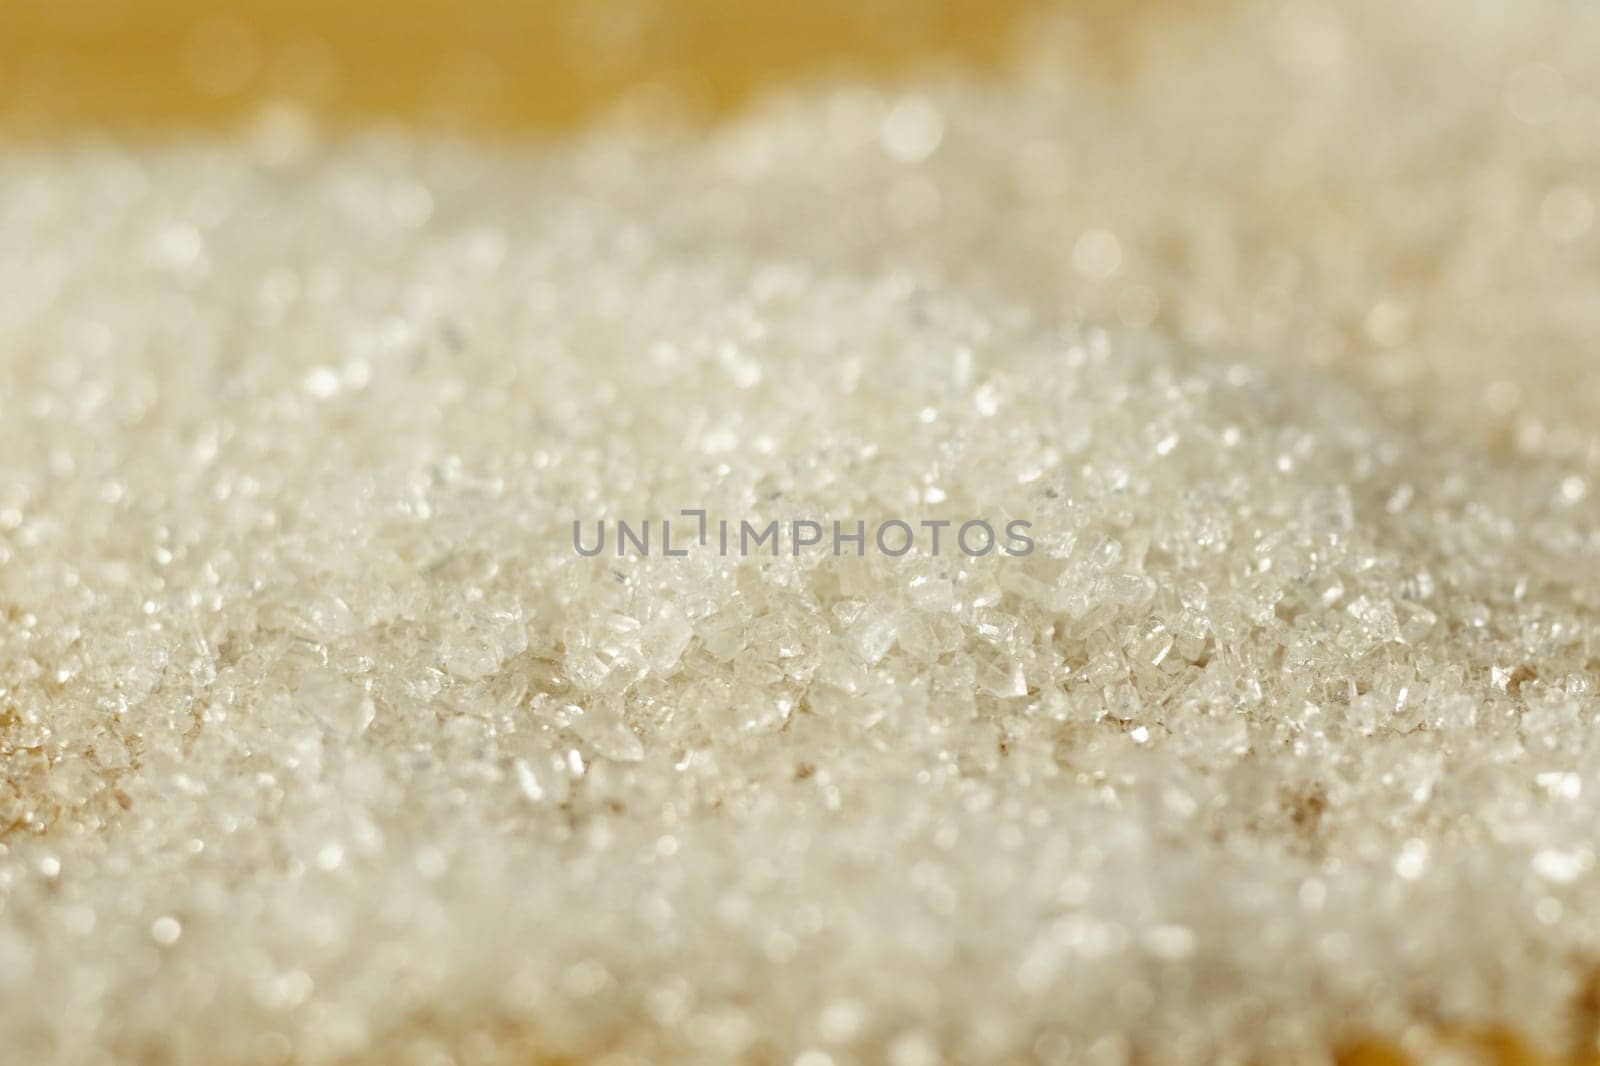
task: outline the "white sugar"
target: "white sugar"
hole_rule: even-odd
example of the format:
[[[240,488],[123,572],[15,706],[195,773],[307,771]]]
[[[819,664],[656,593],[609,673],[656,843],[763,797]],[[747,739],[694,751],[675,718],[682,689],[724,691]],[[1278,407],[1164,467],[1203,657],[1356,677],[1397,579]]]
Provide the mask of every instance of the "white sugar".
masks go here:
[[[1600,674],[1599,369],[1600,14],[1565,4],[1292,5],[1218,26],[1175,30],[1142,82],[1109,90],[1052,43],[1023,85],[812,90],[699,140],[649,145],[612,135],[535,153],[363,140],[263,158],[250,144],[12,150],[0,167],[0,1041],[17,1062],[522,1061],[858,1063],[1297,1061],[1369,1032],[1427,1051],[1423,1025],[1514,1027],[1560,1050],[1592,1043],[1580,997],[1600,958]],[[867,522],[866,550],[719,551],[716,522]],[[571,525],[665,520],[687,555],[578,554]],[[1031,554],[951,550],[966,520],[1031,522]],[[941,555],[876,551],[873,527],[951,519]]]

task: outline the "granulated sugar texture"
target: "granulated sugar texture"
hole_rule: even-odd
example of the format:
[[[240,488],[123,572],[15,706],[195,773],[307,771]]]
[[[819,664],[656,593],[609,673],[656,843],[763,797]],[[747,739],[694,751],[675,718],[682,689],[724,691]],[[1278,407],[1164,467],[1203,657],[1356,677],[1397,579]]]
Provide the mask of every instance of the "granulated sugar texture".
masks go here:
[[[1040,32],[1037,58],[1015,83],[811,89],[719,130],[665,141],[614,133],[534,151],[372,139],[10,149],[0,173],[0,1055],[17,1063],[519,1062],[848,1064],[1314,1062],[1366,1034],[1430,1055],[1432,1032],[1509,1028],[1562,1055],[1593,1052],[1600,937],[1600,509],[1600,14],[1592,4],[1507,2],[1279,6],[1173,32],[1127,85],[1082,75],[1070,33]],[[687,508],[733,523],[818,521],[822,545],[742,553],[691,537]],[[1032,553],[930,551],[921,522],[1028,522]],[[673,520],[674,554],[574,551],[572,525]],[[895,518],[919,532],[915,551],[886,554],[870,533]],[[869,534],[834,554],[832,521]]]

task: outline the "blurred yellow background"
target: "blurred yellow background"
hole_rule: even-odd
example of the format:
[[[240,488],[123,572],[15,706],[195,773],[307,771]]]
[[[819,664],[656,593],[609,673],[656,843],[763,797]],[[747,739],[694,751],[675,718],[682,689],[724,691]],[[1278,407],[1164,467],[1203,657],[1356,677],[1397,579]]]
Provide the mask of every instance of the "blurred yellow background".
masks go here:
[[[764,87],[799,77],[896,72],[931,61],[954,60],[973,67],[998,64],[1016,40],[1019,22],[1044,5],[1038,0],[628,0],[3,0],[0,4],[0,130],[41,135],[83,128],[142,130],[229,126],[257,114],[266,103],[288,102],[335,123],[388,117],[466,132],[514,133],[565,129],[610,106],[635,103],[700,116],[724,112]],[[1091,22],[1104,22],[1126,2],[1094,0],[1079,5]]]

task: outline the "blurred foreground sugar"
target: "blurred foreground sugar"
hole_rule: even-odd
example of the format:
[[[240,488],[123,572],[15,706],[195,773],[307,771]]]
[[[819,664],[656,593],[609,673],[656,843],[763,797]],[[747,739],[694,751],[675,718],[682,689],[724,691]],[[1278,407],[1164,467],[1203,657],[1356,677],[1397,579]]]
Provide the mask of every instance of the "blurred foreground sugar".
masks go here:
[[[1593,1047],[1584,995],[1600,957],[1600,771],[1596,236],[1600,28],[1592,11],[1557,5],[1299,5],[1186,40],[1134,95],[1108,101],[1050,62],[1016,88],[821,89],[695,143],[598,139],[539,154],[377,140],[268,151],[249,144],[29,150],[0,168],[0,1043],[19,1061],[634,1061],[831,1063],[1300,1061],[1363,1031],[1423,1042],[1416,1024],[1516,1025],[1556,1048]],[[1030,520],[1034,554],[848,554],[580,556],[571,522],[674,518],[686,507],[731,520]]]

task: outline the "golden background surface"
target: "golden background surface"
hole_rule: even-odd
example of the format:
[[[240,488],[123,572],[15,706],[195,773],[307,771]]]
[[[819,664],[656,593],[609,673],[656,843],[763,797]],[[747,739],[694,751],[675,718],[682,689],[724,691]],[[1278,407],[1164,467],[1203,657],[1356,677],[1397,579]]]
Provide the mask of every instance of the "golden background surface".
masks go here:
[[[694,117],[723,113],[765,87],[802,77],[899,72],[935,61],[995,67],[1015,40],[1018,22],[1043,6],[1038,0],[817,0],[791,4],[740,0],[213,0],[6,0],[0,3],[0,129],[34,135],[89,129],[146,131],[223,127],[250,119],[269,103],[287,102],[335,124],[385,118],[469,133],[515,134],[561,130],[617,105],[668,106]],[[1091,25],[1111,26],[1127,4],[1097,0],[1079,5]]]

